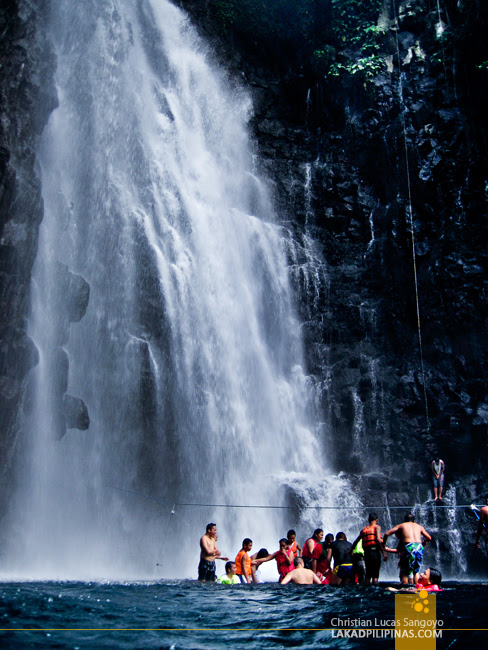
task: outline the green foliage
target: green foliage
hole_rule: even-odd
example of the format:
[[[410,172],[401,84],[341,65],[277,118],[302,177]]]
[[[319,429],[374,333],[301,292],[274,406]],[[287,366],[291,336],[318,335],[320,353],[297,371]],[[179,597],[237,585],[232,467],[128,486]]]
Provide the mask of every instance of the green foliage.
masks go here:
[[[331,0],[332,10],[332,21],[331,30],[335,38],[339,39],[351,45],[361,46],[367,40],[376,37],[380,31],[377,26],[378,16],[384,0]]]
[[[365,81],[372,81],[384,68],[385,64],[383,58],[375,55],[369,56],[358,59],[350,60],[345,64],[339,63],[333,63],[329,69],[328,74],[332,76],[340,76],[343,74],[362,76]]]
[[[332,63],[327,71],[328,75],[336,77],[347,75],[363,77],[365,81],[372,81],[384,68],[383,59],[376,54],[380,48],[380,40],[385,33],[377,24],[380,11],[383,4],[383,0],[331,0],[332,10],[329,38],[341,52],[339,59]]]
[[[208,0],[209,7],[217,17],[224,31],[231,29],[253,47],[259,48],[260,56],[281,59],[284,65],[287,61],[308,67],[320,76],[362,75],[366,80],[370,80],[381,71],[383,65],[378,53],[383,32],[377,25],[380,11],[384,0]]]
[[[488,69],[488,61],[485,61],[483,62],[477,66],[476,65],[477,69]]]

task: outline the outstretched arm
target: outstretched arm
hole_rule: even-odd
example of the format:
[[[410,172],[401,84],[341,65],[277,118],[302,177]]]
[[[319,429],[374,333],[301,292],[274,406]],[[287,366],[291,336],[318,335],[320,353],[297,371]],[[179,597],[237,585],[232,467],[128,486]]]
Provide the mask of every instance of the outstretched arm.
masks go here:
[[[258,566],[261,564],[269,561],[276,558],[276,556],[278,553],[278,551],[275,552],[263,558],[255,559],[254,560],[255,556],[252,556],[253,560],[252,559],[252,564]]]

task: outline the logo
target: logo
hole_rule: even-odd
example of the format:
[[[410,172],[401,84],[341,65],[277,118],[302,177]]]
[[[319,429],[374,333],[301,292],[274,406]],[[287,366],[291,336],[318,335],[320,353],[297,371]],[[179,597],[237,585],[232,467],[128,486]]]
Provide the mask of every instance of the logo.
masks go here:
[[[415,593],[395,594],[395,650],[435,650],[437,638],[442,638],[443,621],[436,618],[436,594],[428,593],[425,589]]]

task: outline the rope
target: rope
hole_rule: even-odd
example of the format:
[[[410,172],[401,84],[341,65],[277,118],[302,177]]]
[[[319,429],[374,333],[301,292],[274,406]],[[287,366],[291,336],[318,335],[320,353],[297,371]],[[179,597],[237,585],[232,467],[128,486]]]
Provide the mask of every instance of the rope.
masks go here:
[[[426,380],[424,363],[420,312],[417,271],[415,238],[414,234],[411,183],[406,132],[405,110],[401,111],[404,140],[405,158],[409,209],[408,213],[410,225],[413,266],[417,323],[419,346],[420,361],[422,378],[427,425],[427,431],[430,431],[430,422],[427,395]],[[399,93],[401,105],[404,105],[399,41],[398,37],[399,25],[395,0],[393,0],[396,28],[395,32],[399,74]]]
[[[105,485],[104,487],[112,489],[148,499],[164,504],[172,504],[172,508],[171,515],[175,513],[175,507],[194,507],[217,508],[265,509],[276,509],[281,510],[296,509],[296,506],[261,505],[251,504],[227,504],[205,503],[180,503],[173,500],[165,500],[149,495],[143,493],[109,485]],[[301,509],[322,510],[340,510],[363,509],[374,511],[375,510],[412,510],[427,505],[427,502],[423,504],[419,504],[398,506],[367,506],[363,505],[345,506],[301,506]],[[465,505],[435,505],[436,508],[458,509],[480,507],[473,504]]]

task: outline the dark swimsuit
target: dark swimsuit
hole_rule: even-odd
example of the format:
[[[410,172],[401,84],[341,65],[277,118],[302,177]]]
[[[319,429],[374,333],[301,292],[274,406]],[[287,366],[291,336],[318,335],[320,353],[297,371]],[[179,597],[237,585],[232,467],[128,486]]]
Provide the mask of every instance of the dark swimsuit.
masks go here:
[[[201,559],[198,567],[198,580],[203,581],[210,581],[215,582],[217,578],[216,575],[216,562]]]

